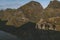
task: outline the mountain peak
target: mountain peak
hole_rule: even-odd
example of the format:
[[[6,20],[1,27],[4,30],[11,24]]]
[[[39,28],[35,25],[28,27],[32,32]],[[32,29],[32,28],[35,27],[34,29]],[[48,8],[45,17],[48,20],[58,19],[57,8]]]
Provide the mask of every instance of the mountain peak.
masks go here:
[[[33,1],[28,2],[30,3],[34,3],[41,4],[39,2]]]
[[[43,9],[40,3],[35,1],[30,1],[30,2],[26,4],[19,8],[17,9],[20,10],[21,9],[24,13],[25,17],[29,19],[30,21],[35,22],[39,21],[40,20],[40,16]]]
[[[57,8],[60,8],[60,2],[56,0],[52,1],[51,0],[47,8],[55,8],[53,9]]]

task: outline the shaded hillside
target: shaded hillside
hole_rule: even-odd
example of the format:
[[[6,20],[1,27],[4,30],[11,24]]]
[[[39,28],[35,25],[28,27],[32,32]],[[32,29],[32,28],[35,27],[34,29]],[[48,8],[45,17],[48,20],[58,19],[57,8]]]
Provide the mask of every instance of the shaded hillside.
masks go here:
[[[47,30],[40,30],[35,28],[35,25],[37,24],[29,22],[23,25],[19,28],[18,29],[16,35],[22,39],[23,40],[60,40],[60,32],[59,31]]]
[[[6,25],[6,22],[8,21],[0,21],[0,30],[13,34],[17,35],[20,34],[17,32],[23,32],[24,29],[25,30],[29,31],[30,29],[30,31],[35,29],[35,25],[37,24],[30,22],[29,22],[17,28],[15,26],[11,25]],[[17,33],[18,34],[16,34],[16,33]],[[23,29],[23,30],[22,30],[22,29]]]
[[[15,26],[11,25],[6,25],[7,21],[1,21],[0,19],[0,30],[13,34],[14,34],[17,28]]]
[[[0,11],[0,20],[2,18],[4,14],[2,13],[5,11],[1,10]]]
[[[0,30],[5,31],[5,32],[11,33],[11,34],[15,35],[20,38],[21,40],[60,40],[60,32],[59,31],[53,31],[53,30],[40,30],[35,28],[35,26],[36,24],[31,22],[29,22],[23,25],[21,27],[15,29],[14,27],[10,26],[8,28],[7,25],[6,25],[2,27],[2,25],[0,26]],[[7,39],[6,36],[5,39]],[[4,37],[3,35],[2,36]],[[8,34],[7,34],[9,36]],[[2,27],[2,28],[1,27]],[[1,36],[1,35],[0,35]],[[11,36],[11,35],[10,36]]]
[[[35,25],[37,24],[29,22],[23,25],[19,28],[18,29],[16,35],[22,39],[23,40],[60,40],[60,37],[59,39],[60,35],[60,32],[51,30],[40,30],[35,28]]]
[[[37,1],[32,1],[28,3],[17,9],[20,10],[20,8],[23,12],[26,18],[27,18],[31,21],[34,22],[38,22],[40,20],[43,9],[40,3],[36,2]]]
[[[60,1],[50,1],[49,5],[47,7],[44,11],[45,12],[43,12],[45,16],[44,17],[46,16],[46,18],[56,17],[59,16],[60,18]]]

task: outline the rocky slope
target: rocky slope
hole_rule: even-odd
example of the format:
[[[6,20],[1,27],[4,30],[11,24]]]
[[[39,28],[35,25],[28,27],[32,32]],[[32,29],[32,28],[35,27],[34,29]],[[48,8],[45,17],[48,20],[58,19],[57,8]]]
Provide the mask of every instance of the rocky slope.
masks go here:
[[[49,5],[47,7],[44,11],[43,13],[45,14],[43,14],[46,19],[48,18],[50,21],[53,20],[54,23],[55,21],[57,25],[60,25],[60,20],[59,22],[60,18],[60,1],[54,0],[56,1],[50,1]],[[50,20],[50,19],[51,19],[52,20]]]
[[[48,18],[55,17],[59,16],[60,18],[60,1],[50,1],[49,5],[47,7],[44,11],[44,15]]]
[[[19,11],[18,11],[15,9],[7,9],[0,12],[1,17],[0,15],[0,18],[2,20],[7,20],[9,21],[5,24],[9,25],[13,25],[17,26],[17,27],[22,25],[27,22],[28,22],[28,19],[26,18],[21,10]]]
[[[43,9],[40,3],[39,3],[35,1],[32,1],[28,3],[19,8],[18,7],[18,11],[20,8],[23,12],[26,18],[27,18],[32,22],[38,22],[40,20]]]
[[[11,25],[20,26],[28,22],[29,21],[34,22],[38,22],[40,20],[43,8],[42,8],[41,4],[35,1],[32,1],[28,3],[17,9],[10,9],[2,10],[0,13],[1,16],[0,17],[2,20],[8,20],[7,25]]]
[[[21,10],[19,11],[15,11],[13,16],[8,20],[7,24],[10,25],[8,24],[13,25],[18,26],[18,27],[28,22],[29,21],[24,15],[22,11]]]
[[[55,21],[52,22],[55,22],[56,21],[57,22],[57,24],[60,24],[60,23],[59,23],[60,21],[58,23],[57,20],[55,20],[55,19],[57,19],[57,18],[54,17],[60,17],[60,5],[59,4],[60,4],[60,2],[59,1],[50,1],[50,3],[46,9],[43,10],[43,8],[42,8],[41,4],[35,1],[30,1],[30,2],[17,9],[6,9],[6,10],[2,10],[0,11],[0,19],[2,19],[2,20],[8,20],[8,22],[6,23],[7,25],[14,25],[18,27],[30,21],[30,22],[35,22],[36,23],[40,21],[40,18],[43,18],[47,20],[50,20],[50,19],[55,20]],[[53,16],[53,19],[52,19]],[[59,20],[59,18],[58,19]],[[55,18],[55,19],[54,19]]]

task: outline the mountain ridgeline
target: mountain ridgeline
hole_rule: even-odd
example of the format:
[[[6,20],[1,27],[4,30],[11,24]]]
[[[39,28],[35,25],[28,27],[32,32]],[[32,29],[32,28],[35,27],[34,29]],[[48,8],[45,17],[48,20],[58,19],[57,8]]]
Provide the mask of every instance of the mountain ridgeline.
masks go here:
[[[60,40],[60,2],[55,0],[56,1],[51,1],[48,6],[47,8],[43,9],[42,5],[39,3],[35,1],[32,1],[24,5],[17,9],[9,9],[9,8],[5,10],[0,10],[0,39],[3,40],[11,40],[9,39],[14,40],[19,40],[17,39],[22,40]],[[49,30],[52,29],[54,30]],[[11,34],[13,35],[10,35]],[[13,36],[14,35],[16,36]]]

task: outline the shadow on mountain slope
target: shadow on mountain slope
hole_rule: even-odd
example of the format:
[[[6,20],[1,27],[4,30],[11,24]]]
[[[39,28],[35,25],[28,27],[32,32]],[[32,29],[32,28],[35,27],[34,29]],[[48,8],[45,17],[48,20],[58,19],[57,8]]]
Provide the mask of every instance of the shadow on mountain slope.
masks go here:
[[[14,34],[16,30],[15,26],[10,25],[6,25],[7,21],[4,21],[0,20],[0,30],[10,33]]]
[[[5,21],[4,25],[2,21],[0,24],[0,30],[2,30],[6,32],[10,33],[17,36],[23,40],[60,40],[60,32],[51,30],[40,30],[35,28],[35,25],[37,24],[30,22],[29,22],[25,24],[18,28],[16,28],[13,26],[11,26],[5,25],[6,21]],[[1,25],[2,22],[3,25]]]
[[[19,32],[20,32],[24,31],[22,30],[28,31],[32,30],[31,31],[35,29],[35,25],[37,24],[30,22],[29,22],[25,24],[18,28],[14,27],[16,26],[10,25],[5,25],[7,21],[1,21],[0,19],[0,30],[2,30],[9,33],[16,34]]]

